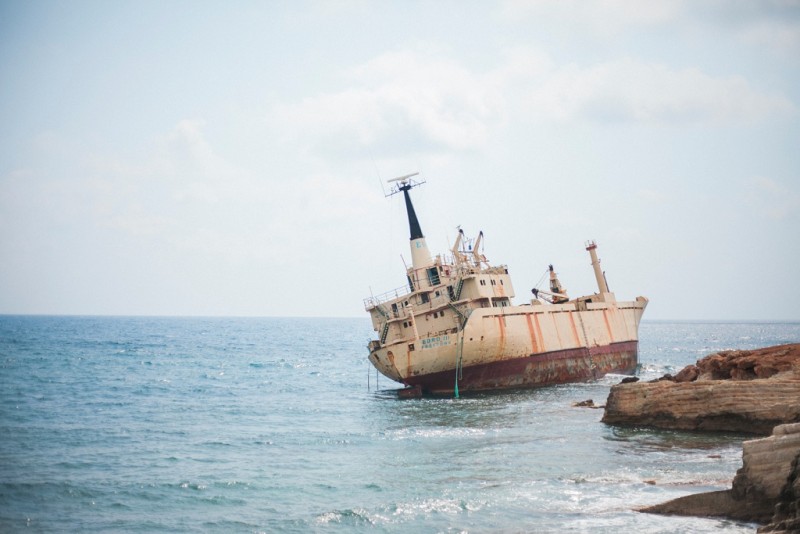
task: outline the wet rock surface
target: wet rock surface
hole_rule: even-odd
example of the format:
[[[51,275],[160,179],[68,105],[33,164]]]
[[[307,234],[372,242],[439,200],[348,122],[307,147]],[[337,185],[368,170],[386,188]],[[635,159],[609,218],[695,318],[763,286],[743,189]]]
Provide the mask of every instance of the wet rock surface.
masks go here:
[[[759,532],[782,533],[800,533],[800,343],[753,350],[725,351],[709,355],[683,369],[674,376],[668,375],[654,381],[621,383],[612,387],[606,405],[603,421],[610,424],[689,430],[735,432],[770,435],[766,438],[743,442],[743,465],[734,478],[731,489],[691,495],[639,510],[643,512],[690,516],[713,516],[762,523]]]
[[[716,516],[765,524],[757,531],[776,533],[800,532],[800,429],[800,423],[776,426],[771,437],[743,442],[743,467],[737,471],[731,489],[686,496],[661,504],[641,509],[640,512],[689,516]]]

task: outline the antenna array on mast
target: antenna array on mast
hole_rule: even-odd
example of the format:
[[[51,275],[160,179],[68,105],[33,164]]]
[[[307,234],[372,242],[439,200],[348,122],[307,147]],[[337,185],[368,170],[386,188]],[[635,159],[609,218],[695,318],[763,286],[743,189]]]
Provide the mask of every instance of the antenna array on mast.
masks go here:
[[[411,179],[419,174],[419,172],[415,172],[410,174],[387,180],[392,186],[389,194],[385,195],[388,197],[401,192],[410,190],[412,188],[427,183],[423,180],[420,181]]]

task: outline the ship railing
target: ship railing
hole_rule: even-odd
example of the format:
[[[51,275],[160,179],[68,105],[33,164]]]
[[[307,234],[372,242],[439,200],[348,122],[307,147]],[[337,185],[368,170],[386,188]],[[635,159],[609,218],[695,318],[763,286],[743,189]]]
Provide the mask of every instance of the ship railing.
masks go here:
[[[402,297],[411,293],[410,288],[406,285],[386,292],[377,296],[371,296],[365,299],[364,302],[365,309],[368,310],[388,301]]]

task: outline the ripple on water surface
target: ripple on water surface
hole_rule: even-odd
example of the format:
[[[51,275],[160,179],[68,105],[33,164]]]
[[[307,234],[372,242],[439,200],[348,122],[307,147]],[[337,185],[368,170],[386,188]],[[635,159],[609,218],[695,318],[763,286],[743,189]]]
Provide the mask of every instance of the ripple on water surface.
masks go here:
[[[703,490],[727,488],[741,461],[741,435],[706,435],[608,427],[599,422],[603,411],[572,407],[572,403],[590,398],[601,405],[618,377],[610,376],[596,382],[448,399],[399,400],[389,380],[381,378],[375,392],[375,376],[365,360],[365,342],[373,335],[366,319],[265,319],[34,317],[0,316],[0,531],[76,531],[337,532],[452,531],[489,532],[549,531],[616,532],[752,532],[753,526],[717,520],[642,515],[632,509]],[[800,325],[644,323],[641,332],[641,373],[645,378],[693,363],[704,351],[732,347],[745,348],[800,339]]]

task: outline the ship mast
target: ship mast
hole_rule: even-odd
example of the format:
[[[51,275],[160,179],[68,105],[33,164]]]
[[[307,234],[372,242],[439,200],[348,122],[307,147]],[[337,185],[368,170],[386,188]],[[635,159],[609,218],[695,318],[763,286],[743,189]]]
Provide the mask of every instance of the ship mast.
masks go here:
[[[433,265],[433,261],[424,237],[409,194],[409,190],[425,183],[411,180],[420,173],[415,173],[388,180],[388,182],[393,184],[392,190],[387,197],[402,192],[404,196],[408,218],[410,234],[410,241],[412,264],[412,269],[415,271],[427,268]]]
[[[599,299],[603,302],[615,302],[615,297],[610,291],[606,280],[605,275],[600,266],[600,260],[596,254],[597,244],[593,241],[586,241],[586,250],[590,253],[591,261],[599,291]]]

